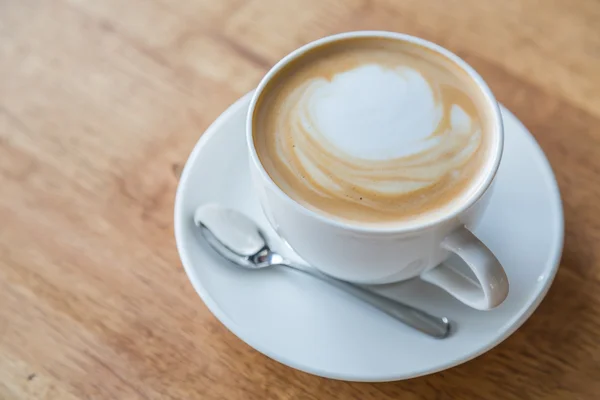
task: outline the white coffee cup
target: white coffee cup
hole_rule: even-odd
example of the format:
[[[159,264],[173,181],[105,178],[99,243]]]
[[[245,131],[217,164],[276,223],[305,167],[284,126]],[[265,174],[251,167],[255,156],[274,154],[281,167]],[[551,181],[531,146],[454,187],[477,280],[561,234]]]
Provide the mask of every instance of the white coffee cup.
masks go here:
[[[327,37],[308,44],[296,50],[277,63],[263,78],[253,96],[248,113],[247,126],[247,139],[250,155],[250,166],[253,183],[259,195],[261,205],[270,223],[295,251],[309,263],[323,272],[339,279],[362,284],[384,284],[418,277],[440,287],[465,304],[479,310],[487,310],[495,307],[504,301],[508,294],[509,286],[506,274],[496,257],[466,226],[472,226],[478,222],[488,201],[493,181],[501,158],[503,147],[503,127],[499,107],[491,91],[481,77],[464,61],[446,49],[422,39],[399,33],[365,31],[345,33]],[[375,226],[345,223],[309,209],[292,199],[275,184],[265,170],[258,157],[253,138],[253,118],[257,102],[266,86],[278,71],[311,49],[335,41],[361,37],[385,38],[414,43],[428,48],[450,59],[467,72],[480,89],[490,111],[492,143],[488,156],[491,160],[486,165],[490,166],[480,186],[451,213],[420,223]],[[461,258],[473,273],[475,280],[443,262],[453,253]]]

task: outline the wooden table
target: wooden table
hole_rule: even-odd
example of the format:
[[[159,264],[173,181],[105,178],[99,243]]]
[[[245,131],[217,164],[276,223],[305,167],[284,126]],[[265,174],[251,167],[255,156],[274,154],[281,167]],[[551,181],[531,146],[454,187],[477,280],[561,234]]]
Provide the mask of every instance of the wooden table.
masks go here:
[[[600,399],[600,54],[600,2],[593,0],[486,1],[472,0],[383,0],[379,1],[261,0],[0,0],[0,399],[400,399]],[[289,369],[261,355],[231,334],[210,314],[188,282],[175,249],[172,220],[174,194],[182,164],[201,133],[228,105],[253,88],[271,65],[297,46],[331,33],[360,29],[381,29],[406,32],[437,42],[462,56],[481,73],[501,101],[525,123],[545,150],[557,175],[565,205],[566,241],[561,268],[546,299],[525,326],[495,349],[469,363],[435,375],[397,383],[359,384],[326,380]]]

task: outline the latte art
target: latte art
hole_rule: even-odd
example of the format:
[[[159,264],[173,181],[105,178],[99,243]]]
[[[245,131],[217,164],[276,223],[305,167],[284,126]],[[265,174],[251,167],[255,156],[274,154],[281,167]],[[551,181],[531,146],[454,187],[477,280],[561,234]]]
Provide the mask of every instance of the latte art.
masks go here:
[[[281,82],[262,103],[255,128],[258,155],[272,179],[289,195],[306,206],[339,218],[368,222],[394,221],[421,217],[425,214],[451,203],[467,190],[477,172],[485,139],[481,116],[458,71],[446,70],[442,60],[429,60],[426,53],[413,53],[414,49],[370,47],[360,42],[355,47],[330,50],[311,61],[283,73]]]
[[[366,206],[379,207],[379,199],[383,196],[406,195],[434,185],[452,173],[460,173],[459,169],[473,154],[480,144],[481,130],[458,105],[444,106],[439,98],[435,100],[434,92],[439,93],[439,88],[430,88],[426,80],[416,71],[404,68],[388,71],[376,66],[367,66],[335,76],[331,83],[321,78],[316,78],[297,88],[283,104],[277,122],[278,130],[288,133],[276,138],[277,156],[294,174],[303,176],[308,187],[316,193],[325,197],[343,197]]]

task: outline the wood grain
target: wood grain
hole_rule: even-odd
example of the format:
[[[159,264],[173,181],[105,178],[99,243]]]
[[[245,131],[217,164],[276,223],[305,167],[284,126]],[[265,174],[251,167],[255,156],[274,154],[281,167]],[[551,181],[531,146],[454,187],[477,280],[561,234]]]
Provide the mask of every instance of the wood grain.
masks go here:
[[[600,195],[600,3],[595,0],[512,0],[498,1],[458,0],[292,0],[169,1],[165,0],[1,0],[0,11],[0,399],[362,399],[596,399],[600,397]],[[172,210],[178,172],[199,135],[229,104],[254,87],[270,65],[299,45],[328,34],[356,29],[382,29],[406,32],[432,40],[460,54],[484,76],[501,102],[511,109],[535,135],[556,171],[565,206],[566,242],[561,268],[549,294],[533,317],[516,333],[492,351],[464,365],[431,376],[389,384],[355,384],[322,379],[287,368],[259,354],[227,331],[207,310],[189,284],[178,259],[173,237]]]

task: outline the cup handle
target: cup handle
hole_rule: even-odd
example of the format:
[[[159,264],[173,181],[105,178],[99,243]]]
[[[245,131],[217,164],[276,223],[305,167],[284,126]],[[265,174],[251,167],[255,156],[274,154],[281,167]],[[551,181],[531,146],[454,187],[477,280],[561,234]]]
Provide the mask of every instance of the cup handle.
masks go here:
[[[466,305],[479,310],[489,310],[499,305],[506,299],[509,289],[508,279],[504,270],[495,256],[476,236],[463,226],[450,234],[441,242],[442,248],[452,252],[462,259],[475,275],[477,282],[449,266],[443,263],[436,267],[421,274],[422,279],[443,289]]]

